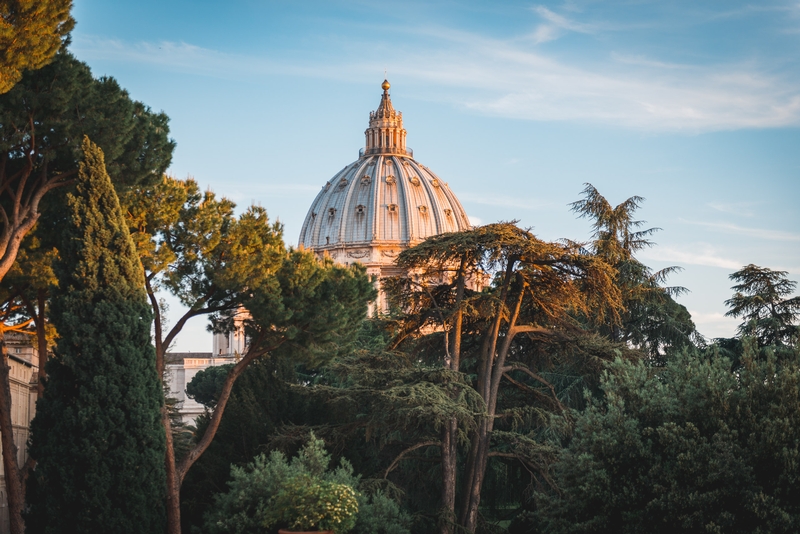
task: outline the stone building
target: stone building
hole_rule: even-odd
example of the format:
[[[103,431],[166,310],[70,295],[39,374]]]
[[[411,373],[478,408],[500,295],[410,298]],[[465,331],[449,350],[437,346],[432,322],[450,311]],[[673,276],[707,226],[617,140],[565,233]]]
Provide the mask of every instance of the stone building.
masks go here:
[[[203,413],[204,407],[186,395],[186,386],[198,372],[209,367],[236,363],[246,351],[246,339],[242,322],[245,316],[243,311],[234,320],[235,330],[225,333],[215,333],[212,342],[212,352],[167,353],[166,358],[167,379],[170,391],[169,395],[176,400],[179,404],[183,422],[192,425],[196,417]]]
[[[20,466],[27,460],[27,445],[30,423],[35,414],[35,406],[37,393],[38,369],[39,360],[38,353],[32,342],[29,334],[11,331],[5,333],[5,341],[8,349],[10,370],[9,377],[11,392],[11,412],[14,440],[18,450],[17,461]],[[0,534],[5,534],[10,531],[5,484],[5,474],[2,462],[0,462]]]

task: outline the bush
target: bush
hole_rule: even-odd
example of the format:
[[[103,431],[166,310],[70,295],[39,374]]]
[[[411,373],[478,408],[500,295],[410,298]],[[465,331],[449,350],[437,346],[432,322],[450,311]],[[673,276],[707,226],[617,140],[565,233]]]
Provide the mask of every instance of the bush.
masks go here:
[[[318,529],[322,531],[330,530],[341,533],[350,531],[355,524],[358,507],[355,490],[347,485],[328,482],[307,475],[300,475],[287,480],[275,496],[263,510],[263,526],[268,527],[276,525],[287,525],[291,530],[307,531]]]
[[[355,492],[361,485],[360,476],[354,475],[352,466],[344,458],[336,469],[329,470],[330,457],[324,448],[324,442],[311,434],[308,442],[289,463],[283,453],[274,450],[269,456],[261,454],[245,467],[232,466],[228,492],[216,495],[214,509],[206,515],[206,530],[212,534],[269,534],[274,527],[306,528],[311,524],[321,529],[333,529],[338,534],[352,530],[354,534],[409,534],[411,518],[397,503],[379,491]],[[290,508],[296,511],[303,510],[304,514],[288,513]],[[337,503],[342,510],[336,510]]]

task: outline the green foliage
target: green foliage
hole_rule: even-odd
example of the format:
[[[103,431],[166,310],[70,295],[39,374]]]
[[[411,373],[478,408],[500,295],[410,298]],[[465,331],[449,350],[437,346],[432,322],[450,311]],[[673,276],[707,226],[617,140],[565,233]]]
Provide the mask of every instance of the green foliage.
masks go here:
[[[638,230],[646,222],[634,219],[634,213],[645,199],[639,196],[633,196],[614,208],[592,185],[587,183],[582,193],[586,197],[571,204],[573,211],[577,212],[581,217],[587,217],[593,220],[593,244],[594,252],[604,258],[610,263],[615,264],[632,259],[633,253],[653,245],[646,237],[656,232],[657,228]]]
[[[245,268],[255,262],[251,259],[242,264],[245,256],[258,258],[275,269],[284,251],[281,224],[270,224],[264,212],[257,215],[259,224],[238,225],[234,212],[235,204],[227,199],[219,199],[210,191],[202,192],[194,179],[178,180],[164,175],[159,182],[133,188],[124,195],[123,202],[126,206],[129,227],[146,273],[154,290],[162,288],[177,296],[184,305],[194,310],[237,307],[236,289],[251,277]],[[241,218],[250,222],[255,212],[248,211]],[[243,240],[250,246],[238,246],[236,242]]]
[[[660,229],[654,228],[639,230],[645,222],[633,217],[645,198],[635,196],[614,207],[588,182],[583,191],[584,199],[571,203],[574,212],[593,221],[593,231],[590,251],[615,268],[615,284],[620,290],[622,301],[622,310],[618,321],[610,321],[594,310],[587,316],[589,327],[613,340],[625,343],[646,351],[655,364],[663,364],[665,352],[694,346],[694,342],[701,339],[686,308],[672,298],[686,291],[683,287],[663,287],[667,277],[680,268],[671,266],[655,273],[635,258],[635,253],[654,244],[646,238]]]
[[[733,288],[735,295],[724,303],[731,308],[725,316],[743,318],[744,322],[738,326],[738,333],[743,336],[755,337],[761,346],[797,346],[800,335],[800,326],[796,323],[800,314],[800,295],[790,298],[796,287],[796,283],[788,279],[786,271],[776,271],[751,264],[730,275],[730,279],[738,283]]]
[[[199,371],[187,385],[186,390],[187,395],[192,399],[210,409],[215,407],[224,381],[234,364],[227,364],[225,365],[215,366]]]
[[[41,68],[51,59],[68,38],[69,33],[76,23],[70,15],[73,0],[1,0],[0,5],[0,77],[0,94],[8,92],[20,79],[24,70]]]
[[[356,526],[356,532],[360,534],[410,534],[411,518],[408,513],[401,509],[396,500],[389,497],[382,490],[378,490],[368,497],[360,500],[358,519]]]
[[[292,417],[295,410],[287,381],[294,381],[294,367],[289,359],[270,359],[265,358],[254,361],[236,381],[227,404],[225,413],[213,442],[188,473],[183,485],[181,518],[186,532],[192,532],[191,528],[202,526],[202,514],[213,506],[213,495],[224,491],[231,472],[231,465],[245,465],[261,452],[282,423]],[[211,367],[198,373],[187,386],[187,393],[197,401],[211,407],[215,405],[224,374],[213,372],[220,367]],[[210,414],[203,414],[196,420],[197,434],[202,435],[207,427]],[[201,383],[211,387],[196,387]]]
[[[307,475],[300,475],[286,480],[263,512],[263,526],[268,527],[275,525],[285,525],[292,530],[305,531],[316,530],[340,532],[349,532],[355,524],[358,505],[355,492],[350,486],[318,480]]]
[[[160,388],[150,336],[152,318],[143,288],[143,274],[114,190],[104,166],[102,151],[86,138],[83,144],[84,157],[75,193],[68,196],[70,219],[63,231],[60,259],[55,268],[60,283],[52,305],[52,319],[61,335],[54,356],[47,364],[49,379],[32,425],[31,452],[38,465],[29,482],[29,510],[27,521],[29,532],[88,532],[151,533],[163,530],[165,479],[164,470],[165,436],[160,424]]]
[[[747,343],[742,368],[733,372],[729,361],[712,353],[707,357],[684,351],[656,372],[643,363],[616,361],[602,377],[603,396],[593,401],[586,411],[577,415],[574,436],[552,471],[559,492],[538,493],[539,516],[527,532],[567,533],[616,532],[688,533],[695,532],[756,533],[797,533],[800,523],[800,353],[795,352],[793,360],[778,364],[771,353],[758,354],[753,343]]]
[[[275,357],[289,357],[310,367],[317,366],[350,349],[354,343],[361,324],[366,317],[367,303],[375,298],[375,290],[362,265],[356,263],[348,267],[336,265],[329,259],[319,260],[313,253],[301,250],[290,250],[282,256],[279,268],[273,273],[265,272],[252,275],[247,279],[249,291],[241,304],[251,313],[244,326],[250,340],[250,350],[263,350]],[[216,319],[221,328],[229,331],[233,325],[234,313],[220,314]]]
[[[206,528],[211,533],[269,533],[265,525],[284,522],[276,526],[300,525],[301,520],[294,512],[301,507],[315,513],[321,496],[330,497],[333,492],[346,501],[352,494],[346,490],[360,487],[360,477],[354,475],[351,465],[344,458],[336,469],[329,470],[330,457],[324,448],[324,442],[314,437],[313,432],[307,443],[289,463],[282,452],[274,451],[268,456],[261,454],[244,468],[232,466],[228,492],[217,496],[214,509],[207,515]],[[357,534],[407,534],[410,519],[395,503],[379,492],[372,492],[371,496],[356,493],[358,516],[354,529]],[[317,523],[320,528],[331,528],[337,532],[347,532],[349,519],[354,510],[351,502],[347,511],[325,511],[326,521],[333,517],[342,517],[340,525]]]
[[[169,165],[175,144],[169,137],[168,118],[164,113],[154,113],[144,104],[132,100],[112,77],[94,78],[88,66],[63,50],[55,56],[52,62],[39,70],[26,72],[21,81],[9,92],[0,96],[0,152],[6,154],[1,176],[4,184],[23,175],[43,173],[45,178],[72,177],[77,169],[83,136],[87,135],[103,150],[108,174],[119,190],[141,183],[156,180]]]

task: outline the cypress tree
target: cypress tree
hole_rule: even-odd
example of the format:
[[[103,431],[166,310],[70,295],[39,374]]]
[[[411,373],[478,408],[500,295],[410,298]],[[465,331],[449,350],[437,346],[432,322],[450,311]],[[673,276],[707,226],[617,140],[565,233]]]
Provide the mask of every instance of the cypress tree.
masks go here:
[[[38,463],[28,488],[30,508],[26,518],[29,532],[136,533],[164,532],[165,462],[165,434],[160,424],[161,394],[150,337],[152,314],[145,295],[143,272],[128,231],[118,199],[105,168],[102,150],[85,137],[82,146],[84,155],[74,193],[68,195],[69,221],[64,230],[57,273],[59,284],[52,303],[52,321],[60,335],[54,356],[47,364],[48,379],[32,425],[31,453]]]

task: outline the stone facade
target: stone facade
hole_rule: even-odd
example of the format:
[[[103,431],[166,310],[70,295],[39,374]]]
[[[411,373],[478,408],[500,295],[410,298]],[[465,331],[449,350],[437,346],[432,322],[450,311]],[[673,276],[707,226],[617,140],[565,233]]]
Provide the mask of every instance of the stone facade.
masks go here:
[[[18,453],[17,461],[20,466],[28,459],[27,448],[30,423],[35,414],[35,407],[37,392],[38,368],[39,360],[38,353],[32,344],[30,335],[17,332],[5,332],[5,339],[9,354],[12,421],[14,438]],[[5,487],[5,474],[0,461],[0,534],[7,534],[9,530],[9,520]]]

